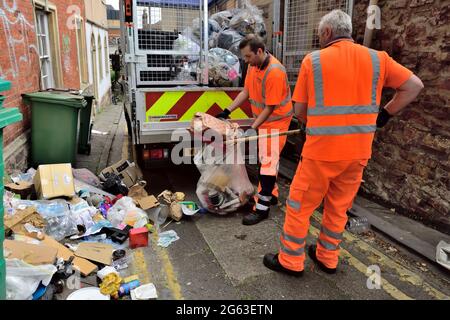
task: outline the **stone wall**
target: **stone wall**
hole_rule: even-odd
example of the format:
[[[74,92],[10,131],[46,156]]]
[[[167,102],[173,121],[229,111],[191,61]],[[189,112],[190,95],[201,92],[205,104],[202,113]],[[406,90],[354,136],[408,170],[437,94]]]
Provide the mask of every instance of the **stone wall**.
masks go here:
[[[425,88],[417,99],[400,114],[394,118],[382,129],[377,132],[374,144],[373,157],[365,173],[365,182],[362,187],[362,191],[399,211],[433,226],[442,231],[450,233],[450,79],[450,30],[449,26],[450,0],[400,0],[398,1],[380,1],[378,4],[381,10],[381,29],[375,31],[371,47],[388,52],[395,60],[412,70],[424,82]],[[363,43],[368,1],[355,0],[353,19],[355,40],[359,43]],[[384,91],[382,105],[393,95],[393,91],[389,89]]]

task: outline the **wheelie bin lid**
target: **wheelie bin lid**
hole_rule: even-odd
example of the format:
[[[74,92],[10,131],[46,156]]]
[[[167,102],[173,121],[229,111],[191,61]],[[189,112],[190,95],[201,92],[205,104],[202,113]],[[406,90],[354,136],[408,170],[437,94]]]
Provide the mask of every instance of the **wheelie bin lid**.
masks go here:
[[[48,103],[62,105],[75,108],[83,108],[87,106],[87,102],[84,96],[70,93],[71,92],[51,91],[44,91],[40,92],[21,94],[27,104],[27,100],[31,102],[35,102]]]

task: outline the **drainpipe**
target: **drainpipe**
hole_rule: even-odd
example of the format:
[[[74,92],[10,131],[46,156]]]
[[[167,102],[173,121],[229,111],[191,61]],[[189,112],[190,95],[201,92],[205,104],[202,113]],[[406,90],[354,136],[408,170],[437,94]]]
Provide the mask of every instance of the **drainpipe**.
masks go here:
[[[368,18],[366,21],[366,27],[364,36],[364,40],[363,45],[367,47],[370,47],[372,41],[374,28],[369,29],[367,26]],[[369,7],[373,5],[377,5],[378,4],[378,0],[370,0],[369,5]]]

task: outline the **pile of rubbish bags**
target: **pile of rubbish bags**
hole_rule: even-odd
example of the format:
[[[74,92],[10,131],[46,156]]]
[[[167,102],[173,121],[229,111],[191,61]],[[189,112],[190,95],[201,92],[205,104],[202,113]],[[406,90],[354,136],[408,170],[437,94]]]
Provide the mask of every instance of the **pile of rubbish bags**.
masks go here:
[[[178,221],[185,215],[193,215],[201,209],[194,202],[186,201],[184,193],[166,190],[156,197],[148,194],[145,189],[146,183],[142,178],[142,174],[135,164],[127,160],[121,161],[103,170],[98,176],[86,169],[73,169],[70,164],[59,164],[41,165],[36,170],[32,168],[25,173],[17,172],[10,175],[11,182],[5,184],[4,201],[4,227],[5,231],[4,252],[6,271],[6,288],[8,300],[31,300],[53,299],[67,287],[65,284],[79,281],[81,276],[85,277],[96,274],[99,279],[107,278],[99,287],[91,287],[87,290],[75,291],[68,299],[120,299],[130,297],[137,300],[156,297],[155,289],[147,284],[141,286],[138,279],[116,278],[112,274],[120,275],[121,270],[127,269],[132,255],[127,255],[127,250],[148,246],[148,233],[161,230],[167,219]],[[158,245],[167,246],[179,239],[174,230],[159,233]]]
[[[230,87],[239,86],[239,80],[241,76],[241,69],[239,44],[244,37],[249,34],[256,34],[265,40],[266,36],[266,27],[262,15],[262,11],[248,1],[245,1],[243,8],[237,8],[214,13],[208,20],[209,37],[208,41],[209,51],[208,57],[209,77],[209,86]],[[192,21],[192,26],[185,29],[173,43],[173,50],[191,52],[192,54],[181,56],[176,56],[175,58],[183,61],[182,67],[179,72],[177,78],[179,80],[194,80],[196,76],[196,71],[198,66],[201,48],[200,49],[201,29],[200,20],[197,18]]]

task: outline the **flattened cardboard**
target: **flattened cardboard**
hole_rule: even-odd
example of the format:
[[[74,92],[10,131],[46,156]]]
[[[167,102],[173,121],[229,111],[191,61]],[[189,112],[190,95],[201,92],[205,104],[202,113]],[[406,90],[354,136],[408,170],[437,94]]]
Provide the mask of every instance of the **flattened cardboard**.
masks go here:
[[[144,210],[150,209],[158,206],[159,204],[159,203],[155,196],[151,195],[137,200],[139,206]]]
[[[86,259],[106,265],[112,265],[112,259],[113,247],[108,244],[96,243],[84,242],[79,244],[78,248],[75,252],[75,256]]]
[[[5,185],[5,190],[7,190],[17,195],[20,195],[21,199],[27,199],[32,195],[34,190],[34,186],[33,183],[31,183],[23,181],[20,181],[16,183],[9,183]]]
[[[25,190],[30,189],[33,187],[33,183],[28,182],[24,181],[20,181],[16,183],[9,183],[5,185],[5,189],[14,193],[15,192],[20,193],[20,192]]]
[[[34,179],[35,188],[39,198],[44,199],[50,199],[60,197],[73,197],[75,194],[75,188],[71,165],[70,163],[68,164],[63,164],[41,165],[39,166]]]
[[[25,228],[25,224],[29,223],[37,228],[43,228],[45,225],[45,221],[42,216],[37,213],[35,207],[29,207],[23,210],[19,210],[12,216],[5,216],[4,220],[5,230],[12,230],[16,234],[24,235],[30,237],[40,240],[43,238],[35,232],[31,233]]]
[[[65,261],[67,261],[74,256],[74,253],[63,245],[58,242],[51,237],[47,236],[41,243],[47,246],[52,247],[57,249],[57,258],[61,258]],[[71,264],[78,269],[83,276],[87,276],[96,271],[97,270],[97,266],[89,261],[83,258],[75,257]]]
[[[54,248],[45,245],[39,244],[40,245],[29,244],[24,242],[11,240],[5,240],[4,243],[5,258],[12,259],[16,258],[24,261],[27,263],[34,265],[50,264],[54,264],[56,259],[58,250]]]

